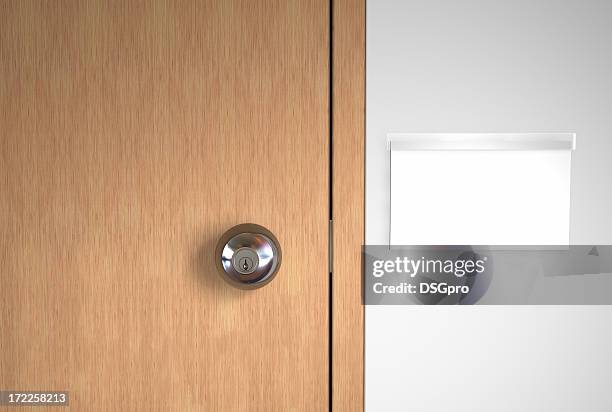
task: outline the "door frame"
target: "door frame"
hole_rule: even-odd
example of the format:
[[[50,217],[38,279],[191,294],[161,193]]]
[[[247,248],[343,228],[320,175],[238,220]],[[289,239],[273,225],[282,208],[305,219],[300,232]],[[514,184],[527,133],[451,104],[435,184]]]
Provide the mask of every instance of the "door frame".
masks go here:
[[[366,0],[330,0],[331,17],[330,78],[331,184],[331,247],[333,252],[331,260],[330,323],[330,389],[329,393],[330,411],[362,411],[364,407],[364,309],[362,302],[362,248],[365,237],[365,25]]]

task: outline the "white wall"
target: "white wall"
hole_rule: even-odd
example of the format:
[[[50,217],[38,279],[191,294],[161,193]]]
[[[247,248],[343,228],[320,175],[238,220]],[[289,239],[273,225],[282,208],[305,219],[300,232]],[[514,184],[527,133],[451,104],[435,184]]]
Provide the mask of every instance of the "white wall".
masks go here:
[[[572,157],[571,243],[578,244],[612,244],[612,102],[612,2],[589,0],[544,1],[372,0],[367,2],[366,157],[366,243],[385,244],[389,238],[389,166],[385,143],[387,132],[577,132],[577,148]],[[390,410],[413,411],[612,411],[612,307],[395,307],[371,306],[366,308],[366,406],[369,411]]]

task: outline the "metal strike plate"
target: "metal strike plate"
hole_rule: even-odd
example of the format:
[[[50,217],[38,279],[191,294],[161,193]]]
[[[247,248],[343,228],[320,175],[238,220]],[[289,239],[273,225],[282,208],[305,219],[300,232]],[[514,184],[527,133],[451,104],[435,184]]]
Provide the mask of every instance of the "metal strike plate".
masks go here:
[[[262,226],[254,224],[241,224],[231,228],[223,234],[219,240],[215,249],[215,261],[218,272],[223,279],[234,286],[243,289],[254,289],[262,287],[271,281],[279,270],[281,262],[281,250],[278,240],[269,230]]]

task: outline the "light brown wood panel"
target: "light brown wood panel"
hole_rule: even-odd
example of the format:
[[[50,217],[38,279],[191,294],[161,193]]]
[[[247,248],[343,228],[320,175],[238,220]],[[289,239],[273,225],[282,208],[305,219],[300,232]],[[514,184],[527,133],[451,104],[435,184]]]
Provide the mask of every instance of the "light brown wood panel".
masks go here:
[[[365,142],[365,0],[334,0],[333,19],[333,215],[333,358],[333,383],[332,395],[334,411],[363,411],[364,355],[364,310],[361,299],[362,268],[361,263],[361,248],[364,243],[364,215]]]
[[[0,4],[0,389],[37,390],[68,390],[73,410],[325,410],[328,402],[328,160],[329,6],[324,0],[110,1],[4,1]],[[231,288],[216,275],[212,256],[215,242],[227,228],[245,222],[261,224],[276,234],[283,248],[283,266],[274,281],[262,289],[248,292]]]

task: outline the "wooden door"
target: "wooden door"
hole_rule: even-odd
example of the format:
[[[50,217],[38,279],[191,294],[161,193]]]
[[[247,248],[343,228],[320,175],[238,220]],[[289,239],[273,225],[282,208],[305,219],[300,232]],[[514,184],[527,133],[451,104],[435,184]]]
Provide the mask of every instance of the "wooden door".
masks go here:
[[[220,0],[212,1],[1,1],[0,12],[0,390],[68,390],[73,410],[326,410],[328,403],[328,339],[329,13],[327,1]],[[216,240],[231,226],[246,222],[264,225],[278,237],[283,251],[283,264],[274,281],[259,290],[242,291],[229,286],[216,274],[213,253]]]

